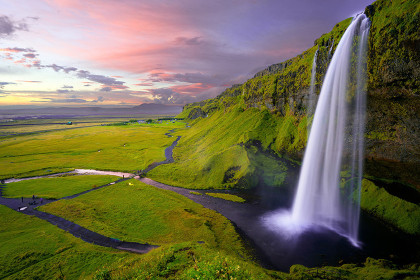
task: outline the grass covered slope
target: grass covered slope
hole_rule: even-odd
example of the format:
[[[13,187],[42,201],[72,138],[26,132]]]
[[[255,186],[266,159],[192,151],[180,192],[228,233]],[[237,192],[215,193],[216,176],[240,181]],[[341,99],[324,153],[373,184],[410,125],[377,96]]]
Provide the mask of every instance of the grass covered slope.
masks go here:
[[[242,203],[246,200],[238,196],[230,194],[218,193],[207,193],[205,194],[214,197],[219,198],[230,201],[235,202]]]
[[[265,178],[268,183],[277,186],[282,186],[287,168],[283,162],[275,160],[271,157],[258,152],[254,144],[265,150],[274,147],[279,151],[297,152],[302,148],[306,139],[306,119],[289,114],[283,117],[273,115],[266,111],[255,108],[243,109],[240,104],[226,109],[213,112],[209,117],[196,120],[189,129],[182,131],[182,137],[174,151],[174,163],[157,167],[147,174],[147,176],[161,182],[176,186],[197,189],[243,187],[253,187],[258,179],[254,174],[257,168],[263,165],[266,169]]]
[[[304,279],[338,279],[355,280],[377,279],[390,280],[394,279],[417,280],[420,275],[420,268],[418,264],[403,266],[398,266],[387,260],[367,258],[363,264],[345,264],[339,267],[326,267],[308,268],[301,265],[293,265],[288,273],[267,270],[253,263],[231,255],[227,255],[210,248],[204,244],[190,243],[183,243],[175,245],[162,247],[154,250],[138,259],[121,262],[99,270],[95,275],[96,279],[185,279],[190,280],[203,279],[207,280],[220,279],[250,279],[254,280],[269,279],[299,280]]]
[[[181,123],[156,126],[143,125],[107,126],[92,127],[45,133],[32,136],[23,136],[3,140],[0,144],[0,178],[25,177],[49,173],[49,171],[67,170],[77,168],[123,171],[131,172],[135,170],[145,169],[152,162],[165,160],[164,149],[172,143],[173,139],[165,135],[169,129],[180,127]]]
[[[3,191],[3,196],[11,198],[30,197],[33,195],[39,197],[57,199],[75,194],[116,181],[121,178],[116,176],[102,175],[74,175],[70,176],[49,178],[44,178],[29,180],[25,180],[12,183],[8,183]]]
[[[280,272],[267,270],[252,262],[247,261],[240,257],[236,257],[214,249],[205,244],[199,244],[191,242],[187,242],[179,244],[161,247],[156,249],[145,255],[140,259],[130,260],[109,266],[98,271],[95,275],[95,279],[186,279],[190,280],[195,279],[211,280],[216,279],[287,279],[287,274]]]
[[[34,217],[18,213],[4,206],[0,205],[0,279],[74,279],[85,278],[103,266],[112,264],[124,259],[129,259],[137,256],[128,253],[89,244],[44,221]]]
[[[389,193],[383,188],[378,187],[372,182],[366,179],[364,179],[362,183],[361,208],[374,216],[378,217],[397,228],[398,228],[408,233],[420,235],[420,205],[406,201]]]
[[[62,217],[98,233],[121,240],[161,245],[185,242],[195,242],[202,241],[209,246],[234,254],[245,254],[241,239],[230,222],[220,214],[201,206],[182,196],[170,191],[161,190],[133,179],[125,182],[118,183],[96,191],[88,193],[70,200],[62,200],[40,207],[40,210]]]

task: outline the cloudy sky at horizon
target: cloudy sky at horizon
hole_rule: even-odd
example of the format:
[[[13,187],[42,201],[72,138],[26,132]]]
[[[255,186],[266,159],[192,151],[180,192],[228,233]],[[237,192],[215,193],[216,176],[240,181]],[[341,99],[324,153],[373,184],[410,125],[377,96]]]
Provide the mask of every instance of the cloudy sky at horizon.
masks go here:
[[[269,65],[286,60],[313,46],[313,41],[324,33],[329,32],[336,23],[360,12],[373,1],[365,0],[280,0],[237,0],[227,1],[181,0],[177,1],[145,0],[39,0],[35,1],[21,0],[0,0],[0,96],[0,106],[17,105],[67,106],[102,105],[138,105],[142,103],[183,104],[214,97],[233,84],[243,82],[257,72]]]

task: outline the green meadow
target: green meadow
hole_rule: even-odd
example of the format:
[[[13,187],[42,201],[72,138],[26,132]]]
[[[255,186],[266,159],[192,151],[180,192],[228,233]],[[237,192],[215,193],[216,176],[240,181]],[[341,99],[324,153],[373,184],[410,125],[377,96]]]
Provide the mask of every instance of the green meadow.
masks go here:
[[[36,195],[38,197],[57,199],[75,194],[97,187],[113,182],[121,178],[117,176],[103,175],[74,175],[70,176],[66,176],[49,178],[44,178],[29,180],[25,180],[6,184],[6,187],[3,192],[3,196],[9,198],[32,197],[32,195]]]
[[[10,122],[0,123],[0,132],[0,139],[5,138],[11,138],[22,135],[29,134],[35,134],[42,133],[50,131],[59,130],[63,130],[102,125],[125,121],[128,119],[126,118],[106,118],[86,117],[84,118],[54,119],[39,119],[21,120],[17,120]],[[70,126],[66,123],[71,120],[72,124]]]
[[[55,131],[4,139],[0,143],[0,178],[25,177],[48,174],[58,172],[67,171],[79,168],[133,172],[137,170],[144,169],[151,163],[165,160],[164,149],[172,143],[174,139],[165,135],[169,129],[184,127],[184,123],[178,122],[174,123],[166,122],[161,124],[142,124],[132,123],[125,125],[98,126],[68,130]]]
[[[158,189],[133,179],[131,179],[96,191],[85,194],[70,200],[60,200],[41,207],[40,210],[62,217],[98,233],[121,240],[160,245],[196,241],[201,241],[212,247],[232,253],[245,254],[243,245],[232,224],[223,216],[171,191]]]
[[[90,244],[83,241],[47,222],[32,216],[28,216],[14,211],[0,204],[0,279],[83,279],[96,272],[98,268],[132,258],[137,256],[129,253]]]
[[[245,201],[246,200],[238,196],[230,194],[218,193],[207,193],[205,194],[213,197],[220,198],[226,200],[235,202],[244,203]]]

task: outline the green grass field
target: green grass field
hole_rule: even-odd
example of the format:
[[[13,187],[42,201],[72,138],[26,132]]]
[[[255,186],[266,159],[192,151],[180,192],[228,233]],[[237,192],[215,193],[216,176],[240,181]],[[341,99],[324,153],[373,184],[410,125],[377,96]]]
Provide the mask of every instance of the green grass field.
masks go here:
[[[126,241],[130,241],[160,245],[203,241],[211,247],[232,253],[246,255],[241,239],[230,222],[221,215],[198,204],[180,195],[170,191],[158,189],[133,179],[125,182],[118,183],[96,191],[85,194],[70,200],[62,200],[40,207],[40,210],[62,217],[104,235]]]
[[[174,151],[175,163],[159,166],[146,175],[157,181],[171,185],[194,189],[220,189],[236,187],[251,187],[255,185],[257,180],[255,171],[264,165],[264,181],[274,186],[281,186],[287,173],[287,167],[281,162],[274,160],[270,157],[258,152],[253,145],[254,140],[260,142],[262,149],[266,150],[275,147],[275,151],[298,151],[303,148],[306,141],[306,118],[300,119],[292,115],[281,117],[273,116],[267,111],[261,111],[255,108],[244,110],[239,106],[214,112],[206,118],[201,118],[192,122],[191,127],[179,132],[182,137]]]
[[[101,126],[43,133],[34,135],[21,136],[14,138],[3,139],[0,143],[0,178],[25,177],[71,170],[75,168],[80,168],[131,172],[145,168],[151,163],[164,160],[164,149],[172,143],[174,139],[165,135],[170,129],[185,127],[184,123],[179,122],[173,123],[168,122],[154,125],[142,125],[136,124],[120,126]]]
[[[89,244],[44,221],[34,217],[18,213],[0,204],[0,279],[84,279],[88,276],[96,272],[101,267],[117,263],[123,259],[126,261],[132,258],[138,258],[137,255]]]
[[[74,176],[69,176],[49,178],[43,178],[31,180],[27,180],[6,184],[6,187],[3,192],[3,196],[11,198],[30,197],[34,195],[39,197],[56,199],[75,194],[97,187],[110,183],[119,179],[120,177],[116,176],[102,175],[72,175]]]
[[[245,201],[244,199],[238,196],[230,194],[218,193],[207,193],[205,194],[213,197],[220,198],[226,200],[235,202],[244,203]]]
[[[54,119],[40,119],[20,120],[16,120],[11,122],[1,123],[0,124],[8,126],[0,126],[0,139],[5,138],[17,137],[17,136],[25,134],[30,134],[43,133],[49,131],[59,130],[63,130],[86,127],[87,126],[99,126],[105,124],[109,124],[117,122],[127,121],[127,118],[106,118],[86,117],[84,118]],[[72,125],[67,125],[66,123],[71,120]]]

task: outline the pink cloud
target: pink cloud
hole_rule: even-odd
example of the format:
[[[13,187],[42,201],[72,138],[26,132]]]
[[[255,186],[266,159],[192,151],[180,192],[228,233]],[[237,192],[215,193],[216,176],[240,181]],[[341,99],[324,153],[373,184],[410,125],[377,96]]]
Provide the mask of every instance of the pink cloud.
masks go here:
[[[197,84],[183,85],[175,85],[170,87],[172,90],[176,92],[181,94],[194,95],[202,93],[204,91],[209,89],[213,87],[214,86],[208,85],[204,85],[201,83],[195,83]]]
[[[139,83],[133,85],[140,86],[153,86],[153,83],[147,82],[142,82],[144,83]]]

